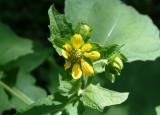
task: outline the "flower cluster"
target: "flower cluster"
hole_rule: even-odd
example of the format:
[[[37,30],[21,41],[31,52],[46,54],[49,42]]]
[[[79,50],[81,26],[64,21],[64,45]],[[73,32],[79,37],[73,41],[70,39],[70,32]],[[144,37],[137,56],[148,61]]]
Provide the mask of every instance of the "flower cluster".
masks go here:
[[[72,73],[71,71],[72,76],[74,79],[78,79],[82,76],[82,72],[86,74],[88,76],[90,76],[94,74],[94,71],[92,65],[87,62],[87,58],[91,59],[92,60],[96,60],[100,58],[100,53],[98,51],[94,51],[93,52],[92,47],[90,43],[84,43],[84,41],[81,35],[80,34],[76,34],[71,37],[71,43],[65,43],[65,45],[63,45],[63,49],[61,51],[63,56],[66,60],[66,63],[64,64],[65,70],[66,70],[72,67]]]

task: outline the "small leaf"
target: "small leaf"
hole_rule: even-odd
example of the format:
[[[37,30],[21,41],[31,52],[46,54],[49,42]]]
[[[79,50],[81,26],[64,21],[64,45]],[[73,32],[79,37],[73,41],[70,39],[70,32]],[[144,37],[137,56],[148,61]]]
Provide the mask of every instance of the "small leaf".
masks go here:
[[[102,60],[95,61],[93,64],[94,71],[97,73],[101,73],[105,71],[105,65],[108,64],[108,60],[106,59],[100,59]]]
[[[157,108],[156,106],[156,111],[157,115],[160,115],[160,106],[158,106]]]
[[[0,65],[3,65],[11,61],[15,60],[21,56],[23,56],[27,54],[32,53],[32,44],[31,40],[27,39],[22,39],[24,38],[19,37],[14,33],[13,33],[9,27],[0,22],[0,55],[1,53],[0,60]]]
[[[113,105],[120,104],[125,101],[128,97],[128,93],[121,93],[113,91],[103,88],[98,85],[95,85],[97,86],[90,84],[92,85],[90,85],[87,87],[82,95],[82,98],[81,99],[84,104],[85,105],[98,110],[101,111],[105,108],[104,107]]]

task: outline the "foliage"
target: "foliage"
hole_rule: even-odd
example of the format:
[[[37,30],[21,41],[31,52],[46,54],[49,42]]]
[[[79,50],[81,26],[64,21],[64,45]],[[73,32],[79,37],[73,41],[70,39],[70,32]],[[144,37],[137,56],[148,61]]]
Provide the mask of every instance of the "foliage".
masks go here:
[[[124,4],[118,0],[101,0],[103,1],[94,0],[90,1],[78,0],[65,0],[65,14],[61,14],[55,9],[54,5],[51,5],[48,11],[50,23],[49,27],[50,31],[50,36],[48,39],[52,44],[55,49],[46,47],[42,43],[17,36],[13,31],[4,24],[0,22],[0,50],[1,54],[0,59],[0,102],[5,103],[0,105],[0,114],[9,109],[12,108],[16,109],[16,115],[41,114],[47,115],[52,114],[58,115],[61,114],[78,115],[91,113],[96,114],[108,114],[110,115],[119,113],[124,115],[133,114],[131,108],[135,107],[133,99],[134,93],[139,94],[131,90],[136,85],[130,86],[133,84],[141,85],[145,76],[150,76],[157,70],[152,68],[154,65],[145,63],[144,65],[138,64],[136,62],[131,64],[124,64],[124,62],[130,62],[139,60],[143,61],[150,60],[154,60],[159,57],[160,49],[159,31],[148,16],[141,15],[133,8]],[[56,52],[65,58],[65,71],[53,56],[52,55]],[[82,36],[83,41],[75,51],[73,36],[78,34],[78,35]],[[112,106],[110,109],[108,106],[120,104],[126,101],[129,95],[129,101],[133,104],[124,103],[128,106]],[[69,56],[66,59],[62,49],[75,56],[80,55],[80,57],[73,58]],[[81,73],[80,78],[76,79],[72,76],[74,72]],[[153,113],[146,109],[146,112],[138,111],[137,113],[148,115]],[[80,52],[86,44],[88,45],[86,52]],[[145,69],[143,68],[147,66],[151,73],[147,74]],[[73,69],[76,64],[80,64],[80,67]],[[125,91],[126,91],[127,88],[130,93],[119,93]],[[92,110],[87,107],[98,110],[102,113]],[[121,90],[120,92],[110,90],[108,89]],[[159,111],[159,106],[156,109],[157,115]],[[86,62],[82,62],[81,55]],[[130,80],[126,78],[129,77],[135,77]],[[146,97],[151,95],[144,91],[146,93]],[[122,78],[116,76],[125,76]],[[70,46],[73,50],[69,50]],[[66,65],[68,61],[70,65]],[[79,61],[75,61],[76,58]],[[120,87],[118,89],[114,87]],[[147,105],[143,106],[147,108]],[[106,108],[109,108],[108,112]],[[107,79],[111,82],[110,84]],[[124,67],[126,68],[122,71]]]

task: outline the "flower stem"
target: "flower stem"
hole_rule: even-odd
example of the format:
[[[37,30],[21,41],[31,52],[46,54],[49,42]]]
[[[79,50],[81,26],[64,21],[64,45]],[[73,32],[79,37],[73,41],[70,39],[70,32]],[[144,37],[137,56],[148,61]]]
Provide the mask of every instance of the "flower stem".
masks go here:
[[[0,86],[1,86],[11,94],[16,97],[20,100],[27,105],[29,105],[33,102],[31,102],[28,100],[22,95],[20,95],[22,94],[17,92],[11,88],[6,84],[0,80]]]
[[[88,77],[84,74],[82,76],[82,88],[85,89],[87,85],[88,81]]]

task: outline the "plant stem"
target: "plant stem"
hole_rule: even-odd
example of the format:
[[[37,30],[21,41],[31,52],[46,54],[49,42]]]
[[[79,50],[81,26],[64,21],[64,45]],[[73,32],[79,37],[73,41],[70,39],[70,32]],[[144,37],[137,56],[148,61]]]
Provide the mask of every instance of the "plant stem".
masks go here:
[[[88,81],[88,77],[84,74],[82,76],[82,88],[85,89],[87,85]]]
[[[0,86],[1,86],[11,94],[16,97],[27,105],[30,105],[32,103],[29,101],[25,98],[24,99],[24,95],[23,97],[20,93],[18,93],[11,88],[6,84],[0,80]]]

